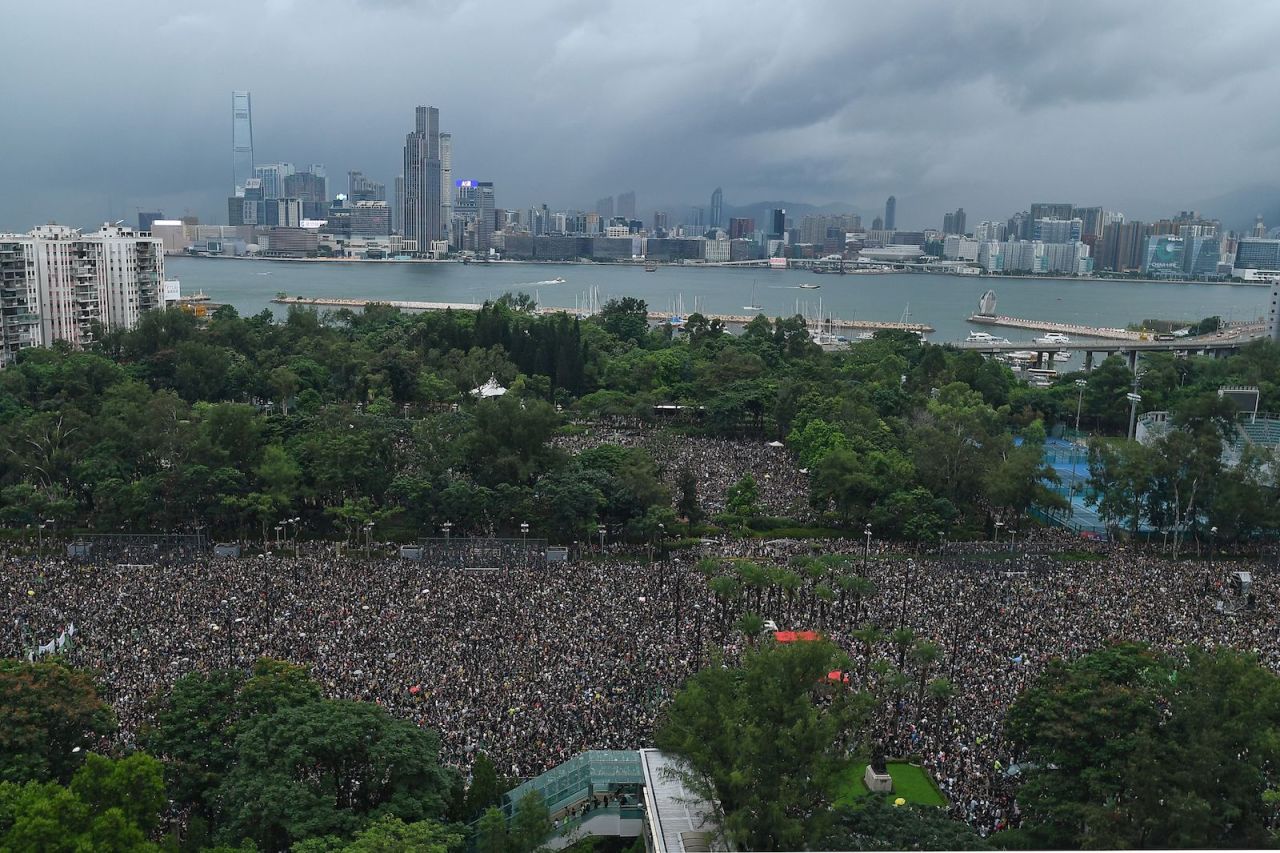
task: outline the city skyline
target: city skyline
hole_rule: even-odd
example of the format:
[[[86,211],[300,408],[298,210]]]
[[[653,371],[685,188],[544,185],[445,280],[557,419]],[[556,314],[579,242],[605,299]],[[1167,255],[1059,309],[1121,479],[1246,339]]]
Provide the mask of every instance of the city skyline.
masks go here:
[[[1034,198],[1069,198],[1149,219],[1239,190],[1268,189],[1280,182],[1273,155],[1280,144],[1280,120],[1248,109],[1263,99],[1276,62],[1268,47],[1280,30],[1280,16],[1251,6],[1221,8],[1209,32],[1182,25],[1202,7],[1170,3],[1160,13],[1106,4],[994,4],[977,17],[951,8],[908,3],[860,9],[857,28],[829,26],[847,11],[842,4],[814,3],[787,10],[779,21],[746,3],[652,4],[642,20],[618,6],[563,2],[535,10],[498,2],[447,9],[430,3],[324,2],[306,5],[280,0],[263,8],[232,2],[217,13],[152,11],[155,27],[122,27],[130,2],[54,18],[34,9],[13,10],[11,59],[29,80],[73,81],[104,64],[131,83],[117,87],[17,87],[14,107],[40,118],[9,140],[0,228],[14,230],[52,219],[81,225],[134,215],[137,208],[216,221],[227,197],[227,92],[253,92],[255,157],[260,162],[325,162],[334,176],[356,169],[391,187],[399,171],[407,111],[424,102],[439,106],[455,136],[453,172],[492,178],[502,207],[590,208],[591,199],[636,189],[640,216],[681,205],[705,205],[712,189],[723,186],[726,208],[767,199],[847,208],[870,218],[892,194],[900,204],[900,227],[923,228],[961,205],[973,221],[1008,216]],[[356,91],[334,81],[308,86],[306,62],[280,68],[273,39],[286,22],[292,39],[334,46],[377,44],[384,56],[400,56],[427,32],[464,33],[484,25],[495,62],[480,73],[425,81],[395,61],[367,66]],[[469,40],[431,37],[446,64],[470,55]],[[77,38],[77,56],[49,49],[57,40],[106,31],[114,38]],[[70,118],[99,128],[90,147],[67,129]],[[732,18],[734,38],[711,51],[711,40]],[[1169,138],[1169,112],[1194,117]]]

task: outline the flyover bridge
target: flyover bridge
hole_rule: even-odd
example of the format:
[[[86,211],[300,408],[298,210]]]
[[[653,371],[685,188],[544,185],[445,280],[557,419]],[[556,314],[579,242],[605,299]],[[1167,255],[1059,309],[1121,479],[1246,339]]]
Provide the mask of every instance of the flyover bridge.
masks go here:
[[[1185,337],[1169,341],[1141,340],[1094,340],[1085,342],[1047,343],[1036,341],[1011,342],[973,341],[954,342],[947,345],[963,351],[976,351],[986,355],[1005,354],[1015,352],[1036,352],[1035,367],[1052,366],[1058,352],[1083,352],[1085,356],[1084,370],[1092,369],[1095,355],[1100,354],[1103,358],[1118,354],[1127,356],[1130,368],[1135,368],[1139,353],[1158,352],[1220,356],[1236,352],[1243,346],[1264,336],[1260,329],[1249,328],[1196,337]]]

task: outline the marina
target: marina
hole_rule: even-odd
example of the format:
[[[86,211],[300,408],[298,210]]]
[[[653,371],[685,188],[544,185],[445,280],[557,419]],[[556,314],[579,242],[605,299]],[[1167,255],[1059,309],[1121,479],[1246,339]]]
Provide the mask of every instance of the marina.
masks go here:
[[[812,272],[802,271],[667,266],[649,275],[639,265],[503,264],[464,265],[453,263],[393,264],[350,264],[167,257],[165,276],[182,280],[183,292],[204,291],[212,300],[230,305],[245,316],[268,310],[283,318],[289,305],[271,302],[279,291],[319,299],[360,299],[379,302],[423,302],[476,306],[510,292],[526,292],[540,304],[567,307],[588,303],[583,294],[598,290],[598,303],[628,295],[645,300],[651,311],[669,315],[680,300],[709,316],[729,317],[728,323],[752,319],[742,306],[757,305],[770,318],[797,314],[796,297],[816,280]],[[1214,314],[1228,321],[1252,321],[1266,314],[1270,293],[1264,288],[1226,284],[1174,284],[1119,282],[1094,279],[1055,280],[1003,277],[998,281],[1000,309],[989,313],[1016,318],[1038,318],[1043,330],[1064,331],[1052,324],[1093,329],[1120,328],[1153,316],[1195,322]],[[981,297],[993,284],[992,279],[906,272],[873,276],[819,275],[824,318],[843,318],[847,328],[895,327],[910,302],[913,323],[934,328],[929,337],[933,342],[963,341],[972,330],[992,328],[990,323],[970,322]],[[1065,332],[1076,342],[1094,336],[1081,332]]]

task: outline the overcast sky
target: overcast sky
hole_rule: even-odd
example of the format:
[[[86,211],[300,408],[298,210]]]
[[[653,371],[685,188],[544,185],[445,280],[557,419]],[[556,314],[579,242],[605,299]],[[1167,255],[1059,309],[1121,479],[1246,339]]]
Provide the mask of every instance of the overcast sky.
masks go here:
[[[391,186],[417,103],[439,106],[442,129],[454,133],[454,176],[495,181],[498,206],[590,207],[597,197],[634,188],[644,217],[658,205],[704,203],[718,184],[730,206],[771,198],[814,203],[846,202],[873,213],[891,192],[899,198],[899,227],[939,226],[943,211],[963,204],[970,220],[1005,216],[1037,199],[1101,205],[1146,218],[1241,188],[1280,184],[1280,5],[1254,2],[991,2],[658,0],[259,0],[255,2],[39,2],[5,6],[0,71],[6,81],[0,230],[21,230],[50,219],[82,225],[112,217],[134,220],[137,207],[224,223],[230,182],[230,92],[252,90],[256,161],[326,164],[332,193],[344,189],[346,171],[356,168]]]

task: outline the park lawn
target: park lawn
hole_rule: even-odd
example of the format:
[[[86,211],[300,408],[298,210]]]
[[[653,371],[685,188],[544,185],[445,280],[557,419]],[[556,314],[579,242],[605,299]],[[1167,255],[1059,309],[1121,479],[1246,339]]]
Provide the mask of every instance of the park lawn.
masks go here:
[[[946,806],[947,802],[939,790],[923,769],[905,762],[889,762],[887,768],[894,783],[894,792],[888,796],[891,800],[901,796],[910,803],[931,806]],[[858,763],[846,772],[839,785],[840,794],[836,800],[836,804],[850,804],[856,798],[870,793],[863,781],[867,763]]]

